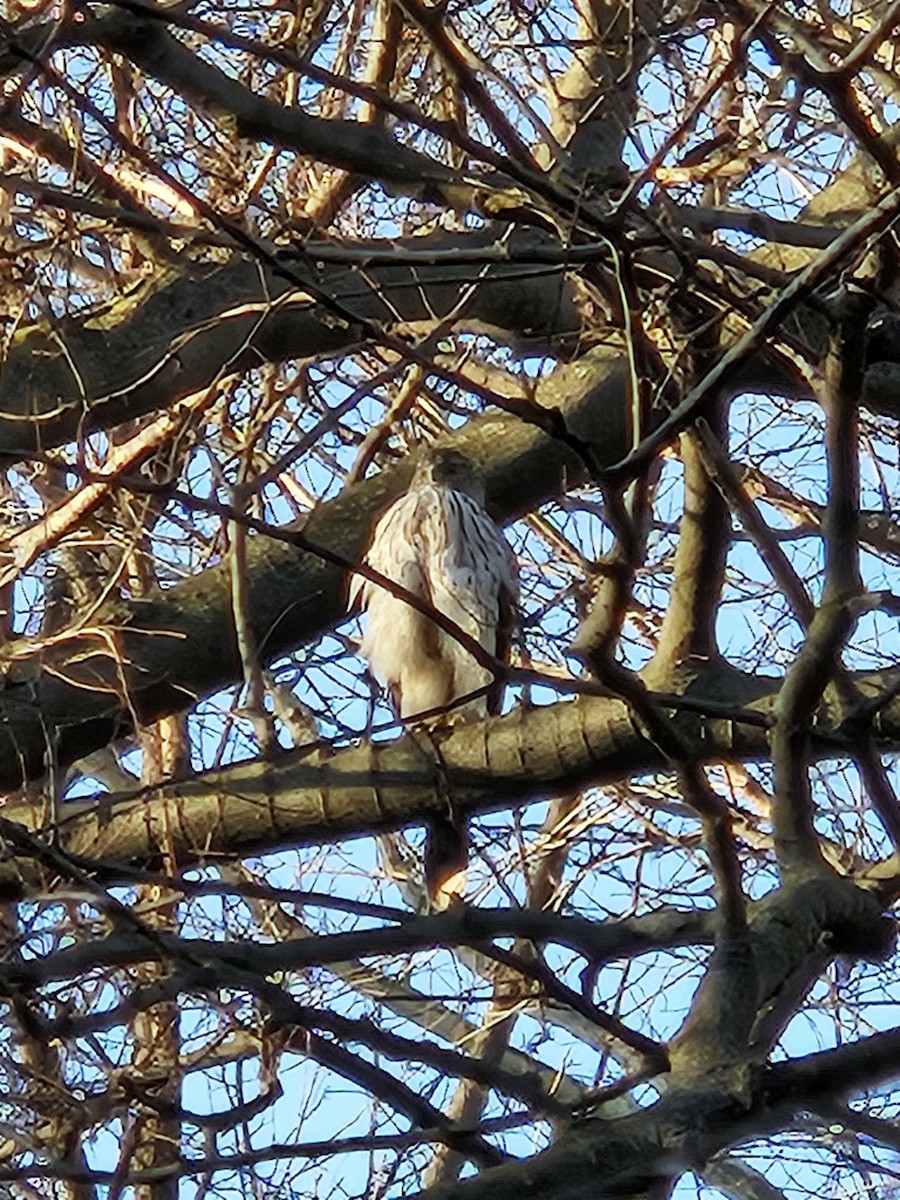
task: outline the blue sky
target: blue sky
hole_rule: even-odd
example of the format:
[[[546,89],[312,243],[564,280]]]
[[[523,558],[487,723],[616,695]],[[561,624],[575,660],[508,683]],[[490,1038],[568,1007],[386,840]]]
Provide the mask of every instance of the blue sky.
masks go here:
[[[664,776],[585,793],[578,814],[578,835],[562,881],[566,910],[605,920],[666,905],[712,905],[710,877],[695,821]],[[578,557],[594,563],[612,544],[595,492],[584,492],[581,512],[557,501],[506,531],[522,563],[526,641],[532,659],[557,669],[582,669],[565,650],[578,622],[572,589],[579,581]],[[280,1143],[399,1131],[407,1126],[357,1088],[294,1054],[280,1064],[284,1094],[260,1116],[216,1142],[223,1154]],[[309,708],[327,739],[346,745],[374,723],[383,738],[396,734],[389,708],[370,691],[354,648],[361,627],[352,617],[330,634],[270,667],[273,676]],[[823,502],[825,482],[820,413],[814,405],[749,395],[736,401],[731,414],[732,452],[814,501]],[[776,674],[788,666],[803,637],[750,542],[736,540],[729,557],[730,581],[719,617],[719,638],[728,659]],[[686,948],[605,967],[596,984],[597,1001],[635,1028],[663,1040],[678,1029],[704,967],[706,951]],[[884,986],[884,968],[834,967],[786,1030],[778,1054],[802,1054],[897,1024],[897,1008]],[[383,877],[374,840],[361,838],[340,845],[284,851],[250,865],[272,886],[324,891],[403,907],[400,889]],[[262,514],[275,524],[295,519],[305,495],[317,501],[334,496],[355,460],[360,437],[385,416],[391,393],[378,387],[291,468],[291,486],[266,489]],[[821,126],[822,101],[812,94],[791,136],[810,150],[806,161],[765,162],[735,199],[779,217],[794,215],[847,153],[846,142]],[[524,901],[522,849],[546,847],[544,803],[475,821],[471,897],[485,906]],[[183,481],[193,494],[227,497],[272,376],[260,370],[223,389],[224,419],[213,418],[206,433],[216,458],[201,444],[187,462]],[[748,1150],[745,1157],[792,1198],[810,1192],[838,1198],[858,1176],[840,1166],[841,1138],[815,1146],[803,1131]],[[285,452],[379,368],[373,356],[312,368],[306,394],[292,394],[259,442],[273,459]],[[387,978],[417,989],[477,1022],[485,1014],[490,988],[458,956],[437,949],[378,965]],[[512,1044],[587,1086],[616,1079],[620,1069],[552,1012],[520,1017]],[[823,764],[814,773],[821,831],[869,854],[885,849],[882,833],[861,803],[859,780],[847,764]],[[253,755],[252,728],[240,715],[241,692],[233,688],[201,701],[188,719],[197,769]],[[367,1179],[392,1158],[362,1153],[297,1169],[289,1159],[253,1170],[283,1196],[359,1194]],[[223,551],[214,520],[188,516],[173,504],[155,528],[152,551],[165,585],[198,571]],[[667,597],[682,497],[680,465],[666,463],[654,510],[658,525],[634,596],[652,618]],[[197,1113],[220,1112],[250,1099],[265,1085],[258,1058],[186,1075],[183,1107]],[[283,981],[297,997],[355,1016],[370,1016],[404,1036],[424,1039],[423,1026],[395,1014],[322,969]],[[678,62],[649,66],[643,80],[640,142],[627,147],[628,164],[638,168],[672,126],[681,103]],[[216,998],[184,997],[179,1027],[187,1049],[214,1040],[223,1008],[239,1026],[253,1029],[260,1018],[246,997],[223,990]],[[863,447],[864,505],[879,510],[897,503],[898,469],[895,430],[871,424]],[[246,904],[204,899],[183,904],[180,916],[185,937],[225,928],[230,936],[269,939]],[[895,623],[874,613],[860,622],[846,656],[847,666],[870,669],[896,661]],[[437,414],[451,426],[479,408],[472,398],[431,379],[431,414],[424,407],[403,431],[409,445],[433,435]],[[784,541],[784,549],[815,595],[821,584],[821,540],[807,535]],[[20,629],[36,629],[49,563],[24,576],[17,593]],[[190,186],[204,187],[202,167],[169,129],[160,160]],[[388,235],[409,215],[406,206],[371,189],[368,231]],[[331,910],[285,906],[286,915],[319,933],[353,927],[358,919]],[[423,1066],[398,1066],[406,1081],[441,1105],[455,1087]],[[113,1166],[122,1134],[115,1120],[95,1133],[87,1154],[98,1170]],[[505,51],[506,78],[531,98],[541,119],[547,112],[529,84],[527,56],[512,42]],[[72,1047],[69,1079],[83,1087],[103,1076],[95,1045]],[[626,629],[622,653],[637,668],[651,653],[653,630],[635,616]],[[766,857],[746,853],[748,894],[758,898],[777,883]],[[545,1142],[549,1131],[539,1124],[498,1138],[510,1153],[528,1155]],[[47,930],[64,915],[52,907],[28,917],[35,933],[25,953],[47,953]],[[751,79],[776,93],[779,74],[758,44],[750,52]],[[513,361],[507,353],[470,338],[467,345],[533,376],[551,367],[549,360]],[[584,962],[567,951],[550,950],[547,959],[565,982],[577,987]],[[871,588],[890,586],[894,567],[866,553],[862,565]],[[276,202],[290,161],[283,155],[272,186],[260,193],[260,221]],[[57,55],[75,83],[89,81],[89,55]],[[251,1195],[247,1178],[220,1172],[215,1183],[221,1195]],[[703,71],[708,41],[700,36],[680,46],[681,57]],[[114,1062],[129,1053],[120,1029],[97,1039]],[[763,130],[770,150],[778,148],[784,125],[774,117]],[[107,984],[90,999],[95,1009],[114,1004],[118,991]],[[159,136],[150,102],[139,125],[151,144]],[[472,5],[466,19],[476,45],[481,16],[491,5]],[[22,505],[37,505],[35,490],[23,476],[15,480]],[[215,47],[209,57],[238,71],[241,55]],[[186,1124],[186,1150],[205,1153],[203,1135]],[[90,93],[107,115],[114,109],[101,79]],[[706,115],[697,121],[693,142],[707,138],[714,126]],[[687,1176],[677,1190],[678,1200],[697,1194],[697,1183]],[[242,13],[238,31],[253,35],[256,14]],[[556,695],[548,688],[533,691],[532,703],[551,703]],[[486,1116],[504,1116],[510,1109],[493,1097]],[[90,793],[94,783],[77,779],[69,795]],[[650,1103],[656,1092],[649,1086],[635,1092],[637,1103]],[[683,202],[701,199],[699,186],[677,192]],[[103,138],[86,121],[85,142],[92,147]],[[749,771],[764,788],[771,783],[765,767]],[[788,524],[775,509],[765,513],[776,530]],[[176,101],[166,114],[174,126],[184,114]],[[296,368],[289,363],[278,380],[297,382]],[[196,1179],[182,1186],[185,1199],[198,1193]],[[553,535],[563,538],[573,553],[567,561]],[[758,97],[748,95],[748,132]],[[420,830],[410,832],[411,849],[420,851]],[[887,1094],[882,1111],[894,1115],[894,1096]],[[714,786],[729,789],[728,779],[713,773]],[[150,83],[146,94],[156,100],[164,92]],[[301,98],[311,103],[318,90],[310,85]],[[64,1001],[68,987],[47,989]],[[563,51],[547,50],[551,67]],[[137,771],[137,751],[124,760]]]

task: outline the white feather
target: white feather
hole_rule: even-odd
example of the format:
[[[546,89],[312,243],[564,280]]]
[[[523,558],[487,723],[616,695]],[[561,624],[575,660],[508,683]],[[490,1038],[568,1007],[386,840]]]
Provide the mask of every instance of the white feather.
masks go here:
[[[519,596],[516,570],[511,550],[489,515],[473,497],[440,484],[427,483],[414,487],[390,506],[377,523],[364,563],[432,606],[477,641],[490,654],[497,654],[501,607],[514,607]],[[446,705],[490,683],[492,675],[449,633],[381,585],[357,575],[351,591],[351,603],[358,599],[369,615],[361,650],[375,676],[392,691],[403,718]],[[481,696],[461,708],[469,715],[484,715],[487,711],[487,696]]]

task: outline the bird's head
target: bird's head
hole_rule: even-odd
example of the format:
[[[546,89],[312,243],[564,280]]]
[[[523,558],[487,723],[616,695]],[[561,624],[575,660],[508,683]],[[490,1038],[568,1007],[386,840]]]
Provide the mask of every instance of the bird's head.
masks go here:
[[[486,492],[484,476],[476,464],[462,453],[454,449],[428,447],[421,456],[412,482],[413,487],[428,484],[446,487],[470,496],[483,506]]]

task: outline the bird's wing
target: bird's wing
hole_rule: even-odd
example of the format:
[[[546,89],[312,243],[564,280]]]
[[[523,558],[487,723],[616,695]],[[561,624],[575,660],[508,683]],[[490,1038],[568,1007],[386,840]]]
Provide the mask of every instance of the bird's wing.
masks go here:
[[[518,592],[511,551],[501,533],[488,514],[474,498],[451,489],[430,487],[427,518],[422,524],[423,568],[428,580],[432,602],[436,608],[477,641],[490,655],[498,652],[500,622],[505,619],[506,596]],[[452,634],[443,631],[439,634],[440,652],[452,673],[452,700],[480,691],[491,685],[492,676]],[[459,711],[464,714],[487,716],[489,702],[484,694]],[[499,704],[500,688],[491,686],[491,706]]]
[[[415,526],[417,499],[416,493],[409,492],[398,499],[384,512],[375,525],[370,543],[363,560],[364,564],[389,579],[404,586],[403,579],[409,564],[417,561]],[[351,604],[360,603],[363,608],[368,608],[372,599],[378,595],[387,596],[391,595],[385,588],[359,574],[355,574],[351,582],[350,595]]]
[[[487,512],[473,499],[461,493],[445,490],[442,500],[444,511],[441,531],[429,540],[430,551],[427,568],[436,606],[475,638],[492,654],[496,653],[496,633],[500,616],[501,594],[506,591],[515,603],[518,592],[513,556],[507,542]]]
[[[518,597],[518,589],[514,592],[507,586],[502,586],[499,596],[499,618],[497,623],[495,657],[505,664],[510,664],[512,645],[518,625],[519,618]],[[489,715],[495,715],[500,712],[503,692],[503,682],[496,678],[487,694],[487,710]]]
[[[360,648],[374,675],[389,687],[400,709],[398,689],[410,664],[426,664],[437,658],[438,630],[434,623],[405,600],[374,581],[358,576],[359,583],[353,590],[368,614],[367,627]],[[371,544],[364,560],[366,564],[429,605],[433,603],[430,579],[422,551],[421,526],[423,518],[422,499],[419,488],[406,494],[393,503],[376,524]]]

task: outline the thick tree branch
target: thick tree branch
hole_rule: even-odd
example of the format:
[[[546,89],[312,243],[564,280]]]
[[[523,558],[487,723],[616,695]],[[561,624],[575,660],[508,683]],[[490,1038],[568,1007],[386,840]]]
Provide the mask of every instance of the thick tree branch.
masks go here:
[[[0,696],[0,786],[9,788],[26,778],[42,776],[51,761],[66,765],[127,732],[136,719],[150,721],[188,706],[196,697],[243,677],[233,629],[228,568],[219,565],[151,599],[117,604],[97,617],[92,627],[39,648],[30,642],[8,645],[1,664],[7,684]],[[266,660],[317,636],[340,618],[346,606],[347,582],[333,555],[358,563],[373,520],[410,481],[410,463],[353,486],[312,513],[302,530],[305,541],[328,549],[330,562],[285,543],[258,537],[248,540],[248,606],[255,641]],[[505,521],[584,478],[584,465],[573,452],[532,425],[503,415],[471,421],[464,432],[448,439],[485,467],[493,512]],[[563,421],[572,436],[603,460],[614,460],[627,445],[623,415],[615,403],[622,385],[617,352],[599,347],[570,367],[561,368],[538,387],[533,407]]]
[[[313,244],[285,260],[285,278],[270,265],[238,258],[223,266],[185,266],[179,274],[159,272],[114,307],[87,320],[80,317],[48,318],[15,331],[0,371],[0,455],[23,456],[155,410],[171,408],[180,399],[260,363],[333,354],[352,349],[363,336],[353,319],[396,329],[398,324],[434,323],[459,310],[460,281],[470,279],[470,268],[459,263],[396,265],[382,258],[365,267],[317,260]],[[459,321],[467,327],[529,331],[531,340],[553,340],[578,328],[568,287],[552,266],[523,263],[495,268],[475,289]],[[440,234],[412,240],[412,250],[464,251],[493,245],[499,234],[492,230],[462,235]],[[302,290],[305,280],[316,294],[338,297],[348,319],[339,319]],[[544,236],[530,232],[507,246],[511,252],[550,245]],[[361,264],[368,249],[403,248],[404,243],[359,243]]]
[[[628,705],[619,699],[586,696],[540,709],[520,709],[485,723],[448,730],[438,747],[414,734],[388,744],[361,744],[317,763],[300,753],[287,754],[267,763],[253,761],[140,792],[136,796],[67,803],[53,836],[66,853],[116,865],[158,869],[161,846],[168,846],[181,867],[202,859],[338,838],[417,822],[446,805],[448,792],[460,814],[485,812],[548,796],[562,789],[611,781],[666,767],[665,755],[636,727]],[[683,684],[697,707],[705,699],[715,709],[725,693],[739,711],[742,699],[751,722],[738,724],[716,718],[703,722],[691,710],[674,719],[673,728],[694,745],[698,759],[765,759],[769,753],[765,729],[777,699],[778,681],[748,678],[735,672],[706,666]],[[813,740],[813,754],[845,753],[840,735],[829,731],[827,703]],[[894,698],[879,713],[879,734],[888,741],[900,740],[900,700]],[[39,804],[8,806],[6,816],[36,831],[48,821]],[[16,887],[23,864],[6,864],[6,885]],[[879,690],[879,675],[857,681],[865,695]]]

